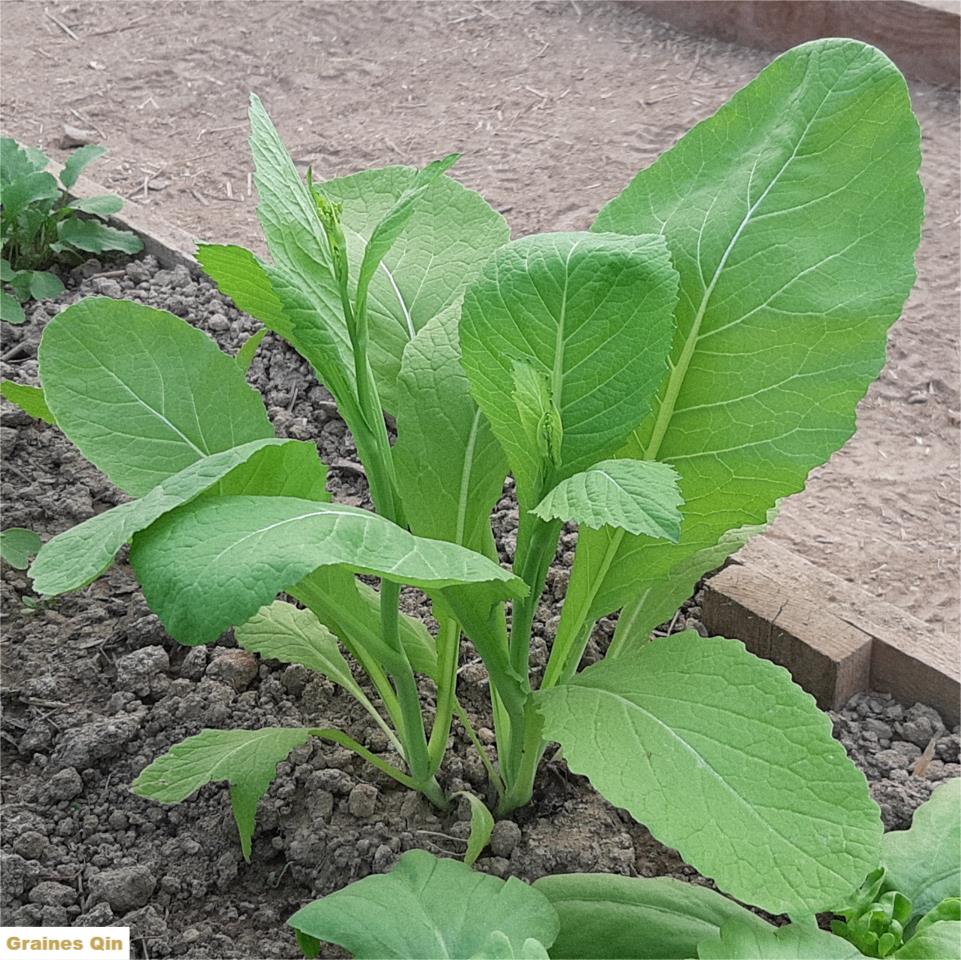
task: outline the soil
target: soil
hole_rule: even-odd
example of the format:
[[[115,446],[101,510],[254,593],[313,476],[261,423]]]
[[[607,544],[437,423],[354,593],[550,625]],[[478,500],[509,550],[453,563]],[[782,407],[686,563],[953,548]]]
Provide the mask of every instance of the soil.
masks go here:
[[[300,956],[284,921],[298,906],[372,872],[388,870],[403,850],[419,847],[441,854],[462,855],[469,826],[466,806],[444,815],[339,747],[316,741],[292,754],[260,806],[252,864],[243,863],[225,789],[213,784],[182,805],[168,808],[133,796],[127,787],[145,765],[180,740],[206,727],[337,726],[382,753],[387,741],[356,704],[328,682],[296,666],[254,661],[227,636],[215,647],[183,648],[168,637],[145,603],[129,568],[122,563],[85,591],[37,606],[24,573],[3,566],[0,608],[7,627],[3,647],[3,763],[2,922],[11,925],[130,925],[136,957],[248,958]],[[480,870],[532,880],[552,872],[599,871],[709,882],[558,762],[546,763],[531,805],[498,826]],[[907,708],[880,694],[858,697],[834,717],[836,734],[868,777],[888,828],[904,828],[938,781],[959,774],[959,730],[947,731],[937,713],[918,703]],[[224,349],[233,352],[256,325],[211,287],[182,270],[164,271],[149,257],[122,265],[89,261],[65,277],[69,290],[61,300],[33,306],[28,325],[3,329],[5,357],[0,374],[36,383],[36,345],[45,322],[66,304],[91,293],[171,308],[211,334]],[[123,499],[52,427],[36,422],[3,400],[0,422],[4,453],[4,525],[31,526],[49,536]],[[365,505],[367,495],[344,424],[297,354],[271,334],[254,359],[249,378],[261,390],[279,435],[317,441],[324,459],[335,465],[330,484],[337,500]],[[542,669],[556,600],[563,592],[574,534],[565,534],[534,629],[533,660]],[[457,726],[441,779],[446,790],[483,790],[485,772]],[[460,692],[483,741],[491,739],[484,669],[466,645],[460,672]],[[506,559],[512,553],[517,514],[508,491],[493,515],[497,542]],[[696,598],[665,629],[702,628]],[[587,659],[597,658],[613,629],[608,621],[597,632]],[[911,771],[932,740],[935,752],[925,770]]]
[[[203,239],[259,246],[246,137],[245,105],[251,89],[262,96],[299,164],[325,177],[398,161],[420,164],[457,148],[465,153],[456,174],[506,214],[516,234],[588,227],[600,206],[692,125],[709,114],[767,63],[769,54],[684,35],[621,3],[222,3],[210,2],[38,3],[4,0],[2,129],[58,156],[64,124],[88,129],[111,151],[92,176]],[[959,106],[955,92],[918,82],[910,87],[922,128],[928,212],[915,291],[892,333],[888,365],[862,405],[857,436],[811,479],[809,493],[790,499],[771,533],[811,560],[923,620],[953,644],[958,622],[959,464]]]

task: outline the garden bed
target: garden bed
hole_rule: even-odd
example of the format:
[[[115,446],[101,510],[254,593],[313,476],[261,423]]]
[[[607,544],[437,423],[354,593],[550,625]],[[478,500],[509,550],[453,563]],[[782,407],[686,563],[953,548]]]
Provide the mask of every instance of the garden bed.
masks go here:
[[[225,789],[210,786],[185,805],[169,808],[132,796],[128,785],[145,765],[177,741],[203,727],[337,725],[381,753],[388,744],[352,699],[299,667],[259,661],[226,640],[211,648],[183,648],[170,639],[146,606],[130,570],[121,565],[86,590],[36,608],[25,575],[4,567],[1,606],[7,625],[3,648],[4,764],[3,901],[5,924],[129,924],[138,956],[281,957],[301,955],[282,922],[300,905],[368,873],[388,869],[403,850],[415,847],[460,856],[468,826],[464,808],[442,815],[344,750],[318,741],[294,752],[261,805],[252,864],[243,863]],[[600,871],[705,881],[558,762],[548,762],[540,774],[533,804],[496,829],[491,849],[477,864],[483,871],[532,879],[551,872]],[[958,774],[958,730],[946,732],[937,713],[921,705],[906,707],[883,695],[861,695],[835,715],[835,732],[868,777],[888,828],[904,827],[937,782]],[[256,326],[209,284],[180,267],[165,271],[150,257],[122,265],[86,264],[72,272],[62,301],[35,306],[27,326],[3,329],[3,376],[32,384],[36,378],[36,348],[43,324],[65,304],[88,294],[130,299],[172,310],[211,334],[223,349],[233,353]],[[122,496],[53,429],[3,403],[5,525],[32,526],[45,538],[119,502]],[[314,441],[332,468],[330,486],[339,502],[370,505],[352,442],[328,395],[292,348],[270,335],[254,360],[249,379],[263,392],[278,435]],[[541,668],[572,554],[566,534],[535,626],[534,665]],[[454,748],[440,775],[447,790],[482,789],[485,771],[455,724]],[[466,646],[460,673],[460,692],[484,740],[489,736],[484,669]],[[506,556],[512,552],[516,514],[508,493],[493,514],[498,547]],[[700,624],[696,601],[674,618],[673,630]],[[596,642],[603,645],[611,624],[603,624]]]

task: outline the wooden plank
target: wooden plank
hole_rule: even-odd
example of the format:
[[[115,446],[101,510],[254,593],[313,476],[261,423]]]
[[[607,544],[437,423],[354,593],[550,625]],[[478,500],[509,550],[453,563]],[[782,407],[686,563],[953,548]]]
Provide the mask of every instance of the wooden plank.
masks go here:
[[[727,633],[745,641],[749,648],[788,667],[799,683],[815,695],[821,705],[843,701],[854,692],[869,688],[889,692],[906,703],[921,701],[938,709],[949,724],[957,724],[961,713],[961,660],[957,638],[933,630],[920,620],[807,561],[771,537],[756,537],[733,558],[735,563],[708,581],[703,604],[705,623],[712,633]],[[819,663],[825,676],[811,675]],[[738,636],[738,629],[747,631],[747,636]]]
[[[710,633],[740,639],[752,653],[786,667],[797,683],[813,695],[822,709],[838,709],[853,695],[869,688],[872,637],[823,608],[797,589],[799,584],[779,581],[752,566],[734,564],[707,581],[702,602],[703,619]]]
[[[169,223],[153,211],[128,200],[122,210],[109,218],[110,224],[120,229],[130,230],[140,236],[144,243],[144,252],[154,256],[162,266],[168,269],[178,265],[186,266],[192,273],[200,273],[200,266],[194,255],[198,241],[185,231]],[[113,192],[81,174],[70,193],[73,197],[84,198]]]
[[[781,52],[800,43],[823,37],[852,37],[878,46],[909,76],[936,84],[957,87],[961,73],[961,3],[907,0],[736,0],[637,0],[636,6],[652,16],[689,32],[768,50]]]

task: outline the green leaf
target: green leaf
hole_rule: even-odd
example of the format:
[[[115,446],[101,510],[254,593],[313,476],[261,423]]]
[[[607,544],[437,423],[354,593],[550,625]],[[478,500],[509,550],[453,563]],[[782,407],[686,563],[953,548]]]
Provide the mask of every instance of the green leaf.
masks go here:
[[[622,529],[634,534],[666,539],[676,542],[680,534],[681,515],[677,507],[683,502],[678,489],[676,471],[669,465],[657,462],[624,459],[603,461],[563,481],[550,492],[532,512],[544,520],[557,519],[576,522],[596,529],[605,526]]]
[[[711,889],[668,878],[634,878],[605,874],[567,874],[542,877],[533,884],[552,903],[560,918],[560,932],[550,951],[553,960],[674,960],[686,960],[695,956],[699,942],[717,933],[726,922],[738,920],[763,930],[769,925],[759,917]]]
[[[422,171],[400,166],[372,170],[325,182],[321,190],[332,200],[343,204],[342,221],[354,285],[361,271],[377,266],[370,280],[367,309],[370,332],[369,359],[384,407],[393,412],[395,401],[395,385],[406,346],[430,319],[459,303],[465,290],[479,273],[488,256],[510,238],[507,223],[480,195],[441,173],[445,160]],[[376,250],[367,255],[368,245],[378,228],[381,232],[374,241]],[[381,256],[384,236],[391,241],[390,249]],[[398,224],[403,226],[403,234],[392,236]]]
[[[5,222],[12,222],[32,204],[41,201],[53,200],[60,197],[61,191],[56,179],[50,174],[45,172],[31,172],[3,184],[0,193],[0,203],[2,203],[2,215]]]
[[[435,161],[415,173],[409,184],[386,214],[374,227],[367,239],[358,273],[356,298],[358,304],[366,303],[371,280],[378,269],[383,266],[384,259],[407,227],[419,201],[436,179],[460,159],[460,154],[451,154],[441,160]]]
[[[365,698],[337,644],[337,639],[317,618],[310,610],[300,609],[287,602],[275,601],[261,608],[249,621],[235,628],[235,638],[240,646],[268,658],[302,665],[323,675],[349,692],[358,699]]]
[[[706,640],[689,631],[653,641],[641,650],[591,666],[572,681],[534,695],[545,723],[544,738],[560,742],[572,771],[586,775],[613,805],[625,808],[661,842],[680,851],[685,860],[733,896],[774,913],[814,912],[827,908],[849,894],[877,862],[881,832],[880,816],[863,776],[832,737],[831,722],[783,668],[750,655],[739,641],[716,638]]]
[[[60,174],[60,180],[64,187],[69,190],[73,187],[84,169],[90,164],[105,154],[107,150],[101,146],[92,144],[83,146],[71,153]]]
[[[116,195],[99,195],[96,196],[71,200],[70,205],[71,209],[102,217],[107,217],[118,213],[123,207],[124,203],[122,198]]]
[[[129,301],[90,297],[64,310],[46,326],[40,348],[40,371],[47,403],[66,436],[117,485],[134,495],[143,495],[170,476],[205,457],[251,441],[274,436],[260,395],[248,385],[234,359],[221,352],[208,336],[174,315]]]
[[[0,182],[3,186],[28,174],[42,170],[48,165],[49,159],[40,151],[33,148],[22,147],[15,139],[3,136],[0,140]]]
[[[9,281],[13,279],[15,272],[7,259],[0,259],[0,280],[5,281]]]
[[[47,271],[30,271],[29,292],[31,297],[36,300],[52,299],[61,295],[64,291],[64,285],[58,277]]]
[[[504,934],[513,953],[505,956],[537,956],[523,951],[531,939],[549,947],[557,933],[557,916],[542,894],[514,877],[506,881],[474,871],[458,861],[436,858],[422,850],[406,851],[389,874],[368,877],[302,908],[287,921],[291,926],[317,939],[339,945],[359,960],[367,958],[472,958],[491,947],[490,935],[496,930]]]
[[[15,325],[19,325],[25,322],[26,317],[22,307],[16,298],[4,291],[0,291],[0,320]]]
[[[452,799],[456,797],[462,797],[466,798],[471,808],[471,827],[463,863],[471,867],[489,843],[491,838],[495,823],[494,819],[488,808],[481,799],[468,791],[458,791],[452,795]]]
[[[818,928],[813,921],[803,924],[794,923],[778,928],[766,924],[761,927],[737,921],[725,924],[717,937],[707,939],[698,945],[698,960],[861,960],[862,955],[853,945]]]
[[[0,557],[11,566],[22,571],[28,567],[30,558],[36,554],[41,547],[42,541],[38,534],[26,528],[12,527],[0,531]]]
[[[480,952],[473,954],[471,960],[550,960],[550,955],[542,943],[534,938],[527,938],[517,951],[505,933],[501,931],[492,931]]]
[[[672,312],[676,299],[677,276],[662,237],[622,237],[572,233],[527,237],[497,250],[465,297],[460,332],[463,361],[474,396],[506,453],[517,481],[520,504],[530,507],[559,482],[614,454],[649,408],[650,398],[667,371],[665,359],[673,332]],[[529,403],[505,402],[505,392],[523,371],[529,386],[532,373],[542,378],[546,394],[536,415],[545,444],[531,442]],[[551,453],[551,438],[560,434],[559,449]],[[527,388],[524,397],[537,396]]]
[[[324,625],[334,632],[343,643],[354,648],[366,648],[375,654],[384,648],[381,631],[380,599],[378,591],[357,579],[349,570],[340,567],[326,566],[315,571],[296,588],[297,598],[309,604]],[[399,619],[400,640],[415,671],[436,680],[438,672],[435,641],[421,620],[402,614]]]
[[[457,336],[458,311],[450,308],[427,323],[406,348],[396,390],[395,405],[398,437],[393,452],[397,481],[410,529],[417,535],[459,543],[493,558],[497,556],[490,524],[490,513],[502,494],[507,471],[507,462],[488,422],[475,403],[462,367]]]
[[[591,609],[595,620],[648,591],[649,599],[636,635],[645,635],[676,610],[675,593],[658,603],[660,586],[683,577],[682,597],[710,566],[689,563],[698,552],[717,562],[716,546],[729,530],[763,524],[772,505],[802,488],[810,469],[825,462],[854,433],[856,406],[884,364],[886,331],[897,318],[915,279],[914,259],[923,215],[918,126],[903,77],[882,52],[854,40],[826,39],[799,46],[778,58],[713,116],[694,128],[601,211],[594,230],[640,235],[658,232],[665,237],[681,279],[671,373],[662,383],[651,414],[640,424],[619,456],[669,461],[681,474],[683,533],[677,546],[628,536],[620,543]],[[617,533],[605,530],[580,534],[585,554],[603,558]]]
[[[883,890],[897,890],[911,900],[913,917],[925,914],[944,899],[961,896],[961,779],[956,778],[943,783],[934,790],[929,800],[916,809],[910,830],[885,833],[881,847],[881,861],[886,869]]]
[[[294,749],[306,743],[314,731],[304,728],[267,728],[259,730],[206,730],[179,743],[143,770],[131,787],[135,794],[164,803],[179,803],[199,788],[213,781],[224,780],[229,781],[231,801],[245,859],[250,859],[257,805],[276,776],[276,768]]]
[[[242,371],[246,374],[249,370],[258,349],[261,343],[269,331],[266,327],[264,327],[246,339],[236,355],[235,360]]]
[[[58,236],[61,243],[86,252],[99,253],[109,251],[118,251],[130,254],[140,252],[143,248],[143,241],[134,233],[107,226],[97,220],[73,217],[61,222],[58,227]]]
[[[162,481],[143,497],[97,515],[55,537],[46,544],[31,569],[36,591],[50,597],[82,587],[96,578],[112,564],[119,549],[160,517],[214,488],[219,492],[237,493],[248,489],[263,494],[282,493],[291,476],[301,485],[300,494],[307,495],[302,485],[309,481],[316,499],[327,499],[324,488],[326,469],[317,456],[314,444],[265,437],[201,459]]]
[[[895,960],[959,960],[961,956],[961,922],[953,921],[942,921],[931,924],[917,933],[894,954]]]
[[[350,341],[340,313],[339,300],[333,291],[319,288],[309,295],[293,278],[278,267],[267,267],[249,251],[241,247],[203,244],[199,247],[197,256],[206,273],[216,282],[220,290],[232,299],[236,305],[289,342],[314,368],[320,381],[327,386],[342,408],[356,392]],[[321,265],[317,269],[322,272],[327,269]]]
[[[43,390],[38,387],[20,384],[10,380],[2,380],[0,384],[0,395],[7,399],[29,415],[52,425],[56,425],[55,419],[46,404]]]
[[[351,569],[426,589],[441,590],[452,585],[476,582],[490,584],[504,598],[526,591],[520,580],[487,558],[457,545],[418,538],[380,516],[358,508],[335,504],[319,504],[294,497],[220,497],[190,504],[165,516],[135,538],[130,557],[149,603],[175,638],[187,644],[208,643],[229,627],[246,621],[260,608],[322,566],[345,564]]]

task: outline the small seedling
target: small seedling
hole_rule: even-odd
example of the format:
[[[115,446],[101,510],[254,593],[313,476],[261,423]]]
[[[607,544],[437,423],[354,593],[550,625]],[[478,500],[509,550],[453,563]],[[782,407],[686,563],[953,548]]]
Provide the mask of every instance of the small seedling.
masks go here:
[[[84,169],[106,152],[103,147],[92,145],[82,147],[72,154],[59,174],[59,180],[46,170],[50,159],[39,150],[21,146],[11,137],[0,138],[0,280],[3,288],[0,292],[0,319],[17,325],[25,320],[22,304],[28,301],[56,298],[65,290],[61,280],[47,268],[58,262],[70,264],[79,261],[85,254],[116,251],[132,254],[143,249],[142,241],[132,233],[108,226],[103,220],[122,209],[124,201],[117,195],[103,195],[85,198],[71,198],[69,194]]]

